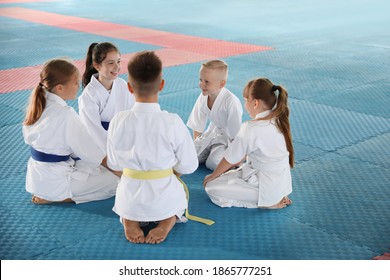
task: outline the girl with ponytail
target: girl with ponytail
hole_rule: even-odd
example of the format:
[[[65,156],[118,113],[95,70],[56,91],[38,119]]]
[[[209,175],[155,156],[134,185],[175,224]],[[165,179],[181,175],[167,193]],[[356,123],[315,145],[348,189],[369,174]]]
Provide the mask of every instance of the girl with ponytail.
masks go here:
[[[213,173],[205,177],[204,182],[205,189],[212,202],[222,207],[236,207],[278,209],[286,207],[292,203],[288,196],[292,191],[292,182],[290,169],[294,166],[294,153],[289,119],[288,94],[285,88],[274,84],[268,78],[258,78],[247,83],[243,93],[246,109],[252,120],[243,123],[236,137],[228,148],[225,155]],[[244,161],[240,168],[224,173],[233,167]]]
[[[133,95],[128,90],[127,82],[119,77],[121,66],[121,57],[118,48],[111,43],[107,42],[101,43],[94,43],[89,46],[86,59],[86,68],[82,79],[84,90],[78,100],[79,109],[79,113],[81,120],[89,132],[102,149],[106,151],[107,139],[107,131],[111,120],[117,112],[123,111],[131,109],[135,102]]]
[[[40,74],[40,81],[33,91],[30,100],[27,110],[23,128],[23,135],[26,144],[30,145],[31,156],[28,162],[26,181],[26,190],[32,194],[32,202],[36,204],[45,204],[55,202],[74,202],[79,203],[109,198],[115,195],[118,177],[100,165],[105,157],[105,152],[97,145],[86,131],[74,109],[66,104],[65,100],[75,99],[80,86],[80,77],[78,69],[69,61],[62,59],[54,59],[45,64]],[[81,160],[75,161],[78,156]]]

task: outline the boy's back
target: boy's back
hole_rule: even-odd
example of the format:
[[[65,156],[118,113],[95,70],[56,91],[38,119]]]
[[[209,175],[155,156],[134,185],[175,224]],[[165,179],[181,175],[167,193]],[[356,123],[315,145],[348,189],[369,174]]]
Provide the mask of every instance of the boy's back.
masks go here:
[[[115,169],[120,170],[124,167],[142,171],[167,169],[173,167],[175,171],[182,174],[186,174],[195,171],[198,165],[194,146],[188,130],[178,115],[162,111],[158,103],[136,103],[132,110],[118,113],[111,122],[112,129],[109,130],[109,148],[108,152],[109,164]]]
[[[126,168],[138,171],[157,171],[171,168],[178,173],[185,174],[194,172],[198,166],[194,145],[189,132],[182,121],[177,115],[162,111],[158,103],[136,103],[130,111],[118,113],[111,122],[109,130],[107,155],[109,167],[117,171]],[[117,192],[114,210],[117,214],[129,220],[142,221],[146,222],[163,220],[187,208],[183,185],[177,180],[175,174],[167,177],[151,180],[139,180],[122,176]]]
[[[162,111],[158,103],[158,94],[163,88],[165,83],[162,77],[162,62],[153,52],[145,51],[136,54],[128,63],[129,80],[128,85],[130,92],[134,94],[136,102],[134,106],[130,111],[118,113],[112,120],[108,131],[107,152],[108,165],[115,170],[123,170],[123,175],[118,186],[113,210],[119,215],[124,226],[125,236],[130,242],[155,244],[164,241],[178,219],[185,222],[184,212],[188,205],[183,185],[175,175],[192,173],[199,167],[194,145],[189,132],[183,122],[177,115]],[[158,225],[145,236],[139,222],[150,222],[159,221]]]

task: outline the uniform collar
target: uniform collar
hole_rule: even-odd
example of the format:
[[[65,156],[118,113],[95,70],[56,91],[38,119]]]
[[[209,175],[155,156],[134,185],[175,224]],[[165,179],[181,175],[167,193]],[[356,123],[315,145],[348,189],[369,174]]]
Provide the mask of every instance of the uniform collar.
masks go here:
[[[113,90],[115,85],[116,78],[113,82],[113,86],[112,84],[111,90],[107,90],[103,85],[98,79],[99,77],[99,73],[96,73],[91,76],[91,80],[90,83],[99,90],[100,90],[108,95],[106,96],[110,96],[110,94]]]
[[[46,99],[49,101],[59,104],[63,106],[68,106],[66,102],[62,98],[55,94],[48,91],[46,91]]]
[[[218,94],[215,100],[211,110],[209,111],[218,111],[219,106],[220,106],[225,99],[224,96],[226,95],[227,91],[225,87],[223,87]],[[207,105],[208,96],[207,95],[202,97],[205,98],[206,101],[205,101]],[[207,108],[208,110],[208,106],[206,106]]]
[[[255,119],[263,118],[268,116],[272,111],[273,110],[267,110],[265,111],[260,113],[256,115]]]
[[[148,103],[136,102],[133,107],[133,111],[140,112],[157,112],[161,111],[160,105],[157,103]]]

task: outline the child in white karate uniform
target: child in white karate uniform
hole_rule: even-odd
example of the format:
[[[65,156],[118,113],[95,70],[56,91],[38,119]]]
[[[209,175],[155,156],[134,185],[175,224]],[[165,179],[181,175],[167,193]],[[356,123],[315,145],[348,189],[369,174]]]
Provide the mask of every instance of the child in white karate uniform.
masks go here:
[[[223,155],[229,144],[233,140],[240,128],[242,121],[242,106],[238,98],[225,87],[228,74],[228,67],[226,63],[220,60],[212,60],[202,64],[200,71],[200,75],[199,86],[202,91],[195,104],[186,125],[193,130],[193,135],[198,157],[200,163],[205,163],[207,168],[214,170],[223,157]],[[208,119],[210,123],[206,131],[205,130]]]
[[[89,47],[86,59],[86,69],[82,78],[84,90],[78,100],[80,117],[83,123],[87,128],[88,132],[94,137],[103,150],[106,150],[107,140],[107,131],[110,122],[116,113],[121,111],[128,110],[134,105],[134,96],[129,92],[126,81],[118,77],[121,69],[121,57],[119,51],[116,46],[108,42],[94,43]]]
[[[244,90],[245,107],[252,119],[242,125],[236,137],[227,150],[224,157],[212,174],[205,177],[204,182],[205,189],[212,202],[222,207],[234,207],[279,209],[291,205],[291,200],[287,197],[292,191],[291,169],[294,163],[294,154],[289,119],[289,110],[287,102],[288,96],[287,91],[281,86],[274,85],[269,79],[259,78],[248,83]],[[246,158],[246,162],[239,168],[225,173],[244,158]]]
[[[94,140],[82,124],[79,117],[73,108],[69,107],[64,100],[75,99],[79,88],[80,77],[77,68],[70,62],[60,59],[55,59],[46,63],[41,71],[39,84],[32,93],[24,122],[23,133],[26,144],[30,145],[31,151],[31,157],[28,162],[26,181],[26,190],[32,194],[32,201],[37,204],[45,204],[55,202],[72,202],[80,203],[110,198],[115,195],[118,177],[100,165],[105,157],[105,153]],[[82,159],[76,161],[71,157],[78,157]]]
[[[124,170],[120,181],[116,195],[115,205],[113,209],[121,218],[124,228],[126,238],[133,243],[143,243],[156,244],[164,241],[177,221],[186,221],[184,215],[187,204],[186,196],[182,183],[177,179],[176,174],[189,174],[197,170],[198,164],[195,148],[188,129],[178,115],[162,111],[158,103],[158,92],[163,89],[164,83],[162,76],[162,62],[152,51],[144,51],[136,54],[128,63],[129,81],[129,90],[134,94],[136,102],[131,110],[118,113],[111,122],[108,132],[107,155],[109,167],[116,171]],[[159,221],[158,225],[145,236],[139,222],[152,222]]]

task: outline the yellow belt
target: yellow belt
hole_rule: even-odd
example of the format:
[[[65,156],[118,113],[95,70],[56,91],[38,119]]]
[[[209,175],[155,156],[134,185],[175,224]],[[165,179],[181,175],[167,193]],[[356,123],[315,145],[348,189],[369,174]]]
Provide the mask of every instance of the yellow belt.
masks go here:
[[[123,175],[129,178],[140,180],[149,180],[165,178],[170,176],[174,174],[172,168],[162,170],[140,171],[132,169],[124,168],[123,171]],[[189,214],[188,209],[188,207],[185,211],[185,215],[187,219],[203,223],[209,225],[215,224],[214,223],[214,221],[207,219],[202,218]],[[186,193],[187,200],[189,205],[189,191],[187,186],[178,176],[177,178],[182,184]]]
[[[174,174],[172,168],[162,170],[141,171],[132,169],[124,168],[123,171],[123,175],[127,176],[126,177],[138,180],[148,180],[159,179],[163,178],[168,177]]]

